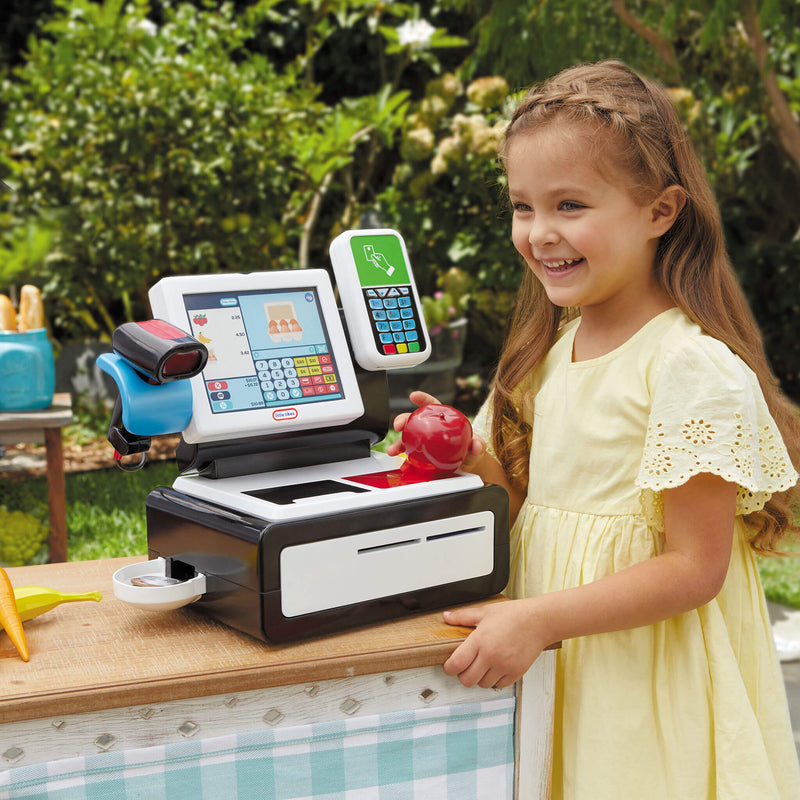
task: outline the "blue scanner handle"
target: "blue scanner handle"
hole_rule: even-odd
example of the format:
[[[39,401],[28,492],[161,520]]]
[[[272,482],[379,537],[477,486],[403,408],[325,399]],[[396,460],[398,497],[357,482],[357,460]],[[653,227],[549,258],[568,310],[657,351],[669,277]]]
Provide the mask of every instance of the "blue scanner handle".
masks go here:
[[[115,457],[142,452],[142,459],[133,469],[143,467],[146,451],[150,448],[150,436],[182,432],[187,427],[192,415],[192,392],[190,382],[185,380],[159,384],[151,383],[124,358],[115,352],[98,356],[97,365],[105,372],[110,375],[117,385],[119,392],[112,415],[108,438],[115,449]],[[118,465],[125,469],[122,462],[118,460]]]
[[[115,353],[101,354],[97,360],[98,366],[113,378],[118,387],[122,404],[122,421],[127,431],[140,436],[150,436],[181,432],[187,427],[192,415],[192,389],[189,381],[178,381],[160,384],[151,384],[123,358]]]

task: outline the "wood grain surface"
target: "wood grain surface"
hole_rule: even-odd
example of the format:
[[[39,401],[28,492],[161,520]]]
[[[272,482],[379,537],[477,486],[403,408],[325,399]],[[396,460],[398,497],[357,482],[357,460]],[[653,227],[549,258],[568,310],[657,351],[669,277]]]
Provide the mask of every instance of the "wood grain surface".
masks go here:
[[[117,569],[145,558],[137,557],[12,568],[7,570],[13,586],[46,586],[65,592],[101,590],[103,601],[65,604],[24,624],[31,655],[27,664],[19,658],[6,634],[0,631],[0,723],[41,717],[181,699],[442,664],[470,630],[445,625],[438,611],[342,633],[278,646],[269,645],[188,609],[163,612],[145,611],[117,600],[113,594],[111,576]]]

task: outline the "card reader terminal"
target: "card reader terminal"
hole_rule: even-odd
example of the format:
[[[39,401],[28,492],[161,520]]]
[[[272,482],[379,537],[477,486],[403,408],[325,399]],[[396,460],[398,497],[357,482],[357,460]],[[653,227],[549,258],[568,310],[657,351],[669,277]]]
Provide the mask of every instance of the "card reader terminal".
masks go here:
[[[430,345],[408,256],[403,239],[397,232],[389,229],[346,231],[333,241],[330,248],[331,261],[336,279],[356,361],[365,369],[372,370],[414,366],[426,360],[430,353]]]

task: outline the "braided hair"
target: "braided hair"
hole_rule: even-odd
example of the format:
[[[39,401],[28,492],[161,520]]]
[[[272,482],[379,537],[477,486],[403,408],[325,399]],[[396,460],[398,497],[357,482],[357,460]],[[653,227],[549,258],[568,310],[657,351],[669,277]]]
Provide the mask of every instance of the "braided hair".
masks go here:
[[[782,434],[795,467],[800,466],[800,419],[790,401],[782,394],[767,362],[759,330],[727,256],[720,213],[707,177],[666,91],[620,62],[608,61],[571,67],[532,88],[515,111],[506,130],[501,159],[514,138],[531,134],[557,120],[560,133],[583,132],[583,140],[594,144],[588,152],[601,173],[613,166],[614,181],[622,174],[634,199],[644,205],[655,200],[666,187],[680,186],[686,200],[672,228],[660,237],[653,266],[655,280],[678,307],[707,333],[722,341],[756,373],[771,413]],[[531,271],[526,268],[493,385],[491,446],[514,486],[523,491],[527,490],[530,429],[522,409],[532,410],[532,399],[525,394],[525,379],[543,359],[553,343],[560,325],[579,312],[554,306]],[[750,544],[761,552],[775,552],[778,541],[792,526],[791,508],[797,489],[774,495],[763,510],[747,516],[756,531]]]

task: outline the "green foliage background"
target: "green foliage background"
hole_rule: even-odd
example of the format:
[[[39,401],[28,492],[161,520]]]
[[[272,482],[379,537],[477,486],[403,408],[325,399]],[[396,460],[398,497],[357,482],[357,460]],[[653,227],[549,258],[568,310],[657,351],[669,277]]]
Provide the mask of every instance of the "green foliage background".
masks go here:
[[[157,485],[171,485],[178,473],[175,461],[150,462],[139,472],[128,473],[118,470],[99,470],[66,474],[65,485],[69,539],[69,558],[72,562],[147,553],[145,502],[147,495]],[[0,509],[24,509],[35,518],[39,526],[47,526],[47,483],[45,477],[22,480],[5,479],[0,484]],[[7,531],[0,531],[0,544],[7,538]]]
[[[573,62],[617,56],[675,88],[673,94],[713,181],[741,279],[762,326],[769,355],[786,390],[800,400],[800,242],[800,164],[785,147],[763,76],[771,70],[792,113],[800,113],[800,6],[793,0],[771,0],[756,9],[752,0],[603,1],[591,0],[424,0],[416,5],[369,0],[198,0],[191,4],[112,0],[6,0],[0,20],[0,174],[16,191],[0,196],[0,290],[11,294],[22,281],[42,285],[55,339],[106,338],[121,321],[148,316],[146,289],[162,275],[327,265],[327,243],[342,229],[365,223],[390,224],[403,232],[424,294],[441,289],[454,267],[468,279],[471,321],[467,352],[474,367],[489,375],[520,274],[504,212],[503,180],[490,147],[519,90]],[[753,20],[769,51],[765,64],[758,62],[751,28]],[[411,41],[401,32],[424,21],[427,34]]]

